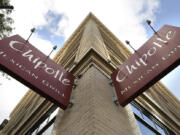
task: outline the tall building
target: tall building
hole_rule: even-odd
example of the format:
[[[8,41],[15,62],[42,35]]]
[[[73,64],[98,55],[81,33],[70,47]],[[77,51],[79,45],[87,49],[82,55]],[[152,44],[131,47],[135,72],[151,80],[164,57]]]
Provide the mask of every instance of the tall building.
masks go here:
[[[15,108],[10,115],[10,120],[0,132],[1,135],[41,135],[39,134],[48,135],[125,135],[180,135],[180,103],[170,92],[164,85],[158,82],[130,103],[124,107],[119,105],[116,96],[115,90],[110,77],[113,71],[127,59],[131,54],[130,52],[117,37],[115,37],[91,12],[75,31],[55,56],[54,61],[76,76],[76,78],[72,92],[71,101],[68,108],[64,111],[49,101],[34,92],[30,90],[27,92],[20,102]]]

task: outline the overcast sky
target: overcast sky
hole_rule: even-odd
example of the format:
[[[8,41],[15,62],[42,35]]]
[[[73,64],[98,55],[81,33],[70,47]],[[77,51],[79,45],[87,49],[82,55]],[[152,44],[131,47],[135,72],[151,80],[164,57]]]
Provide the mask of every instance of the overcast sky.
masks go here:
[[[179,9],[180,1],[178,0],[110,0],[11,0],[11,4],[15,7],[12,15],[14,22],[13,26],[15,29],[12,34],[18,34],[27,39],[30,33],[30,29],[34,27],[37,29],[35,33],[30,40],[31,43],[42,51],[48,55],[54,45],[58,45],[58,49],[60,49],[62,45],[88,14],[90,11],[111,31],[123,42],[128,39],[137,50],[145,41],[147,41],[153,34],[152,30],[145,24],[145,20],[148,19],[152,20],[153,24],[152,23],[153,27],[157,30],[165,24],[173,25],[180,27],[180,7]],[[7,80],[0,76],[0,123],[6,118],[8,119],[10,113],[22,97],[27,92],[28,88],[14,80],[15,79]],[[173,94],[180,100],[180,94],[178,81],[180,74],[180,66],[174,70],[168,75],[162,79],[163,83],[168,87]]]

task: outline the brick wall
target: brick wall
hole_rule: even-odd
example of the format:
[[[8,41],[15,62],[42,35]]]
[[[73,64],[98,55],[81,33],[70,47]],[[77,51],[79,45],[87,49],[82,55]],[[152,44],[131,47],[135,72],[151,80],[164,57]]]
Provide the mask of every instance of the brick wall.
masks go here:
[[[124,108],[120,106],[115,105],[112,100],[113,93],[112,86],[108,84],[108,79],[98,70],[94,67],[92,67],[78,80],[78,85],[74,91],[74,97],[75,105],[65,111],[63,117],[61,110],[60,113],[57,117],[53,131],[52,135],[109,135],[140,135],[140,132],[133,114],[131,109],[128,105]]]

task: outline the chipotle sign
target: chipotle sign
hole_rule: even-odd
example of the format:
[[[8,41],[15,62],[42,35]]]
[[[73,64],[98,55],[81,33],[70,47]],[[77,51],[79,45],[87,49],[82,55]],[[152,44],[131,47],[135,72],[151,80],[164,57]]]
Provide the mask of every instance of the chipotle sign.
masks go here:
[[[136,97],[155,83],[172,70],[180,64],[180,28],[172,26],[166,25],[163,27],[146,42],[143,46],[138,49],[136,53],[135,53],[120,66],[119,66],[117,70],[115,70],[111,76],[117,95],[119,102],[122,106],[124,106],[134,99]]]
[[[29,87],[33,90],[50,100],[59,106],[63,109],[64,109],[68,106],[74,80],[74,76],[50,59],[45,55],[23,39],[18,35],[17,35],[7,38],[6,38],[0,41],[0,69],[7,73],[13,77]]]

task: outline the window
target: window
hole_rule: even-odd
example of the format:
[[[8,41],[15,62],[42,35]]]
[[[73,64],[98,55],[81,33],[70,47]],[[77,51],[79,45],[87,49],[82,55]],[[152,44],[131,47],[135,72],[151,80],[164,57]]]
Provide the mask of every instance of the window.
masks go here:
[[[55,119],[55,116],[51,121],[46,124],[40,131],[39,129],[36,135],[50,135],[52,131]]]
[[[56,105],[54,105],[40,118],[34,125],[26,134],[27,135],[50,135],[53,128],[54,120],[55,122],[56,115],[58,111],[58,109]]]
[[[151,114],[136,102],[134,100],[131,104],[131,107],[133,111],[139,127],[141,131],[142,135],[176,135],[164,125],[157,119]]]
[[[145,123],[144,125],[141,121],[137,120],[138,125],[142,133],[142,135],[158,135],[154,132],[152,131],[154,130],[152,130],[146,126],[145,127]]]
[[[41,134],[43,135],[51,135],[51,134],[53,127],[54,124],[51,124],[50,128],[49,126],[48,129],[44,130],[46,131]]]

